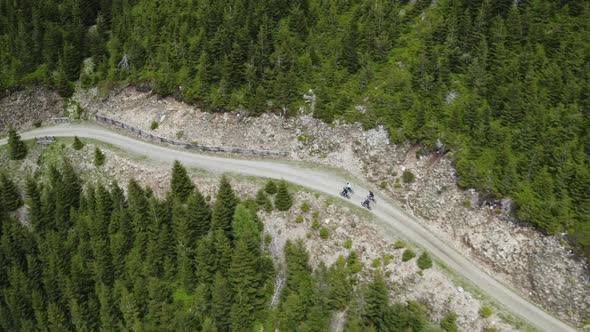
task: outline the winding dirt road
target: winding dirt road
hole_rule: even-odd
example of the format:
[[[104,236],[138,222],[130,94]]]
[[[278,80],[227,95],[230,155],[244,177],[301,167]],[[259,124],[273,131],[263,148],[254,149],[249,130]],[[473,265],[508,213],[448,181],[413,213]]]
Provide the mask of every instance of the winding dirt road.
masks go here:
[[[178,160],[187,166],[211,171],[237,173],[262,177],[279,178],[337,197],[338,192],[346,181],[343,177],[321,170],[275,161],[246,160],[198,154],[164,147],[152,144],[112,132],[105,128],[89,125],[60,125],[30,131],[21,134],[23,139],[30,139],[39,136],[76,136],[90,138],[114,145],[126,151],[147,156],[153,160],[168,163]],[[514,314],[522,317],[541,330],[554,332],[561,331],[576,331],[572,327],[547,313],[489,275],[475,264],[431,233],[418,222],[414,216],[409,215],[389,200],[378,194],[379,204],[374,205],[372,212],[383,225],[385,230],[398,232],[431,253],[453,270],[471,282]],[[356,195],[352,195],[352,202],[360,201],[368,191],[361,183],[353,183]],[[0,145],[6,144],[6,139],[1,139]]]

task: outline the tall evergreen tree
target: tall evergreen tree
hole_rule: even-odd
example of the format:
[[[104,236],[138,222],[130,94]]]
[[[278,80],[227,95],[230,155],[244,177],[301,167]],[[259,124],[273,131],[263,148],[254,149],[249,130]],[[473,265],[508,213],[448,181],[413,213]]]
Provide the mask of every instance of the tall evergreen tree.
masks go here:
[[[283,181],[285,180],[281,181],[278,187],[278,191],[275,200],[275,205],[279,211],[285,211],[289,210],[293,203],[292,198],[287,188],[287,185],[285,181]]]
[[[173,164],[172,172],[171,185],[171,191],[172,195],[178,198],[183,202],[188,198],[194,189],[194,185],[188,175],[185,167],[176,159]]]
[[[216,200],[213,209],[211,224],[213,230],[221,229],[230,237],[232,236],[231,231],[231,225],[237,201],[231,185],[226,177],[222,176],[220,183]]]
[[[16,160],[21,160],[25,158],[27,154],[27,148],[24,142],[22,141],[20,136],[11,125],[8,132],[8,138],[9,154],[11,159]]]
[[[18,188],[14,182],[4,173],[0,173],[0,185],[3,207],[8,211],[15,211],[23,205],[23,202]]]

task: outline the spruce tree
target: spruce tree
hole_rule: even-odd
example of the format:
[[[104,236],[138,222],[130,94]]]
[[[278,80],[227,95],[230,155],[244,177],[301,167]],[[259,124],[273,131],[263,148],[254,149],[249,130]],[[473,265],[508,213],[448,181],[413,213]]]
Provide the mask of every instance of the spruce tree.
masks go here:
[[[8,137],[9,155],[12,160],[21,160],[25,158],[27,154],[27,148],[24,142],[22,141],[20,136],[12,126],[9,128]]]
[[[69,160],[65,159],[64,162],[62,175],[64,191],[66,199],[67,207],[74,208],[79,208],[79,202],[82,189],[81,187],[80,180],[78,177]]]
[[[213,208],[212,219],[212,229],[215,230],[219,229],[224,231],[228,237],[232,237],[231,225],[237,200],[228,179],[224,176],[221,177],[217,198]]]
[[[292,198],[287,188],[287,184],[284,180],[280,182],[275,200],[275,205],[277,209],[281,211],[285,211],[289,210],[292,205]]]
[[[277,187],[273,180],[268,180],[268,181],[265,186],[264,191],[269,194],[271,195],[275,195],[273,194],[277,193]]]
[[[81,141],[76,135],[74,138],[74,141],[72,145],[73,149],[77,150],[81,150],[84,146],[84,145]]]
[[[383,319],[383,315],[388,305],[388,291],[382,278],[378,275],[368,286],[366,296],[366,310],[363,316],[366,323],[375,326],[377,330],[381,329],[384,323]]]
[[[178,160],[174,160],[172,171],[171,186],[171,192],[173,196],[179,198],[183,203],[188,198],[194,189],[194,185],[191,180],[187,173],[186,169]]]
[[[41,234],[43,225],[42,221],[44,217],[41,202],[41,195],[34,178],[28,177],[25,182],[26,202],[29,208],[29,220],[33,228],[37,233]]]
[[[205,236],[209,233],[211,226],[211,210],[205,199],[201,193],[197,190],[194,194],[190,196],[187,202],[188,210],[188,219],[190,226],[193,230],[194,237],[190,245],[191,247],[196,248],[196,241],[200,238]]]
[[[239,314],[238,316],[234,307],[232,311],[232,327],[243,326],[247,330],[251,329],[256,309],[254,305],[257,301],[258,289],[261,285],[260,274],[257,269],[258,263],[256,255],[250,250],[246,241],[242,239],[237,241],[232,258],[232,263],[229,272],[228,279],[234,295],[234,302],[240,306],[238,309]]]
[[[266,197],[264,189],[261,189],[257,191],[256,198],[256,203],[260,206],[264,206],[268,198]]]
[[[1,192],[4,210],[5,209],[8,211],[15,211],[23,205],[22,199],[17,186],[4,172],[0,176],[0,180]]]
[[[219,331],[229,331],[230,321],[230,312],[232,305],[232,293],[227,281],[220,272],[216,272],[211,292],[212,296],[211,303],[211,315],[215,321],[215,324]]]
[[[260,234],[257,223],[255,221],[250,210],[246,208],[243,204],[237,204],[233,218],[232,225],[233,239],[238,240],[243,239],[247,241],[252,240],[257,244],[259,242]]]
[[[105,161],[106,161],[106,157],[99,147],[96,147],[94,153],[94,163],[96,167],[100,167],[100,166],[104,165]]]
[[[328,273],[329,287],[330,291],[328,299],[328,305],[335,310],[341,310],[347,306],[352,292],[352,285],[349,277],[349,273],[346,267],[346,260],[341,255],[334,264],[330,268]]]

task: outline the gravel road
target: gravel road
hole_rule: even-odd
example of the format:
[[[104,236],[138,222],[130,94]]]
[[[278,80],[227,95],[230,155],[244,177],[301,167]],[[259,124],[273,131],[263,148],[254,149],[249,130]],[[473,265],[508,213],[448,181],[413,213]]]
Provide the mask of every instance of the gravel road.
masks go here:
[[[324,170],[305,167],[278,161],[249,160],[198,154],[156,145],[112,132],[103,127],[88,125],[61,125],[29,131],[21,134],[23,139],[30,139],[36,136],[76,136],[94,139],[116,146],[126,151],[147,156],[156,161],[168,163],[178,160],[188,167],[205,169],[211,171],[238,173],[249,175],[282,179],[340,198],[338,193],[346,182],[343,177]],[[419,245],[446,264],[450,268],[471,282],[492,298],[507,308],[510,312],[527,320],[533,325],[544,331],[576,331],[573,328],[524,299],[518,293],[494,279],[473,262],[432,234],[418,222],[416,218],[406,213],[392,202],[376,192],[379,204],[374,204],[372,212],[383,225],[386,231],[393,231],[401,234],[409,240]],[[360,183],[353,183],[355,192],[351,199],[352,203],[359,203],[369,190]],[[6,144],[6,139],[1,139],[0,145]]]

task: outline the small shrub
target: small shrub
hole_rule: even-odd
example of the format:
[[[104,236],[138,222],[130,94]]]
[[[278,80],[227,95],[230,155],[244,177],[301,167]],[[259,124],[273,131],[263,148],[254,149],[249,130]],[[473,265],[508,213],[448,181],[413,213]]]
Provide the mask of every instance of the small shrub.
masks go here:
[[[374,260],[373,258],[372,264],[371,264],[373,268],[378,268],[381,264],[381,259],[379,258],[375,258]]]
[[[382,181],[380,184],[380,188],[382,189],[386,189],[388,187],[389,183],[386,181]]]
[[[33,126],[36,128],[37,128],[41,127],[42,123],[42,120],[36,120],[33,122]]]
[[[326,239],[329,237],[329,231],[326,227],[322,227],[320,230],[319,234],[321,238]]]
[[[479,313],[483,318],[487,318],[491,316],[492,314],[493,313],[491,308],[487,306],[483,306],[480,310]]]
[[[296,220],[295,219],[296,223],[302,223],[304,220],[302,215],[297,215]]]
[[[402,261],[405,262],[409,261],[410,260],[416,256],[416,255],[414,251],[410,249],[406,249],[403,254],[402,257]]]
[[[210,202],[212,198],[211,199],[211,195],[208,194],[205,198],[206,201],[209,202]]]
[[[266,212],[271,212],[273,209],[273,205],[270,199],[267,198],[264,205],[264,208]]]
[[[311,232],[307,232],[306,234],[306,238],[308,238],[308,239],[312,237],[312,233]]]
[[[319,210],[318,212],[317,210],[313,212],[312,217],[315,219],[319,219]]]
[[[264,241],[266,245],[270,244],[272,240],[272,236],[271,235],[267,233],[264,238]]]
[[[325,202],[325,203],[327,207],[333,204],[334,203],[333,198],[330,197],[326,199]]]
[[[73,149],[78,150],[82,149],[84,146],[84,145],[81,141],[76,135],[74,138],[74,141],[72,145]]]
[[[358,257],[355,251],[352,251],[347,258],[347,264],[348,268],[351,273],[357,273],[361,271],[362,269],[362,265],[358,259]]]
[[[496,332],[498,331],[496,327],[484,327],[482,331],[483,332]]]
[[[158,122],[156,121],[152,121],[151,125],[150,126],[151,130],[156,130],[159,126]]]
[[[277,193],[278,189],[274,181],[270,180],[266,183],[264,190],[265,190],[267,194],[273,195]]]
[[[96,167],[100,167],[100,166],[104,165],[105,161],[106,161],[106,157],[98,147],[95,148],[94,157],[94,163]]]
[[[432,260],[428,253],[427,252],[423,252],[417,260],[417,264],[420,269],[423,270],[428,269],[432,267]]]
[[[405,247],[406,246],[406,242],[402,240],[397,240],[394,244],[394,248],[396,249],[400,249]]]
[[[184,136],[184,131],[180,130],[181,131],[177,131],[176,134],[176,139],[181,140]]]
[[[416,177],[414,173],[409,170],[405,170],[402,175],[402,179],[404,183],[411,183],[415,181]]]
[[[318,219],[313,219],[312,225],[312,229],[316,230],[320,228],[320,224]]]
[[[464,205],[466,208],[470,208],[471,206],[471,202],[470,200],[466,200],[464,203]]]
[[[391,276],[392,272],[393,271],[389,271],[389,270],[385,272],[386,279],[387,278],[389,278]]]
[[[353,242],[352,239],[348,238],[350,239],[346,239],[343,244],[343,247],[347,249],[351,249],[352,247]]]
[[[393,255],[389,254],[385,254],[383,258],[383,263],[384,265],[388,265],[392,262],[391,261],[394,257]]]
[[[457,332],[458,330],[457,323],[456,325],[457,316],[455,312],[451,312],[442,320],[440,325],[442,329],[448,332]]]
[[[401,183],[398,181],[396,181],[394,185],[394,188],[398,189],[401,188]]]
[[[310,208],[310,204],[306,201],[302,203],[301,207],[301,211],[304,213],[305,213],[309,212],[311,207]]]

